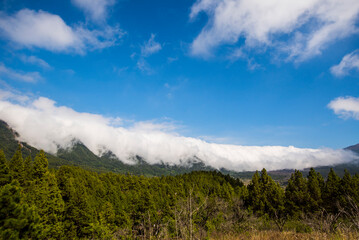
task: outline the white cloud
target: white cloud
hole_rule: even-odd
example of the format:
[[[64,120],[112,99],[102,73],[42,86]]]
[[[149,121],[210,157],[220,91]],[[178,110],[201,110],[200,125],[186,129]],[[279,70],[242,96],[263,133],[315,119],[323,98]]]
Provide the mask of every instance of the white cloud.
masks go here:
[[[332,74],[338,77],[342,77],[349,74],[351,70],[355,70],[358,71],[359,69],[359,49],[356,50],[344,56],[340,63],[339,64],[334,66],[330,69]]]
[[[106,20],[108,13],[108,7],[109,7],[115,4],[115,0],[72,0],[72,3],[79,8],[83,10],[88,17],[92,20],[96,22],[103,22]]]
[[[181,127],[180,126],[175,124],[171,121],[157,121],[154,120],[150,121],[145,121],[135,122],[132,127],[130,127],[131,130],[140,131],[147,131],[151,132],[154,131],[169,132],[174,133],[174,131]]]
[[[14,101],[22,104],[30,100],[30,98],[29,97],[25,95],[21,95],[13,92],[0,89],[0,100],[2,100],[6,101],[6,100],[10,101]]]
[[[141,54],[139,54],[136,65],[138,69],[150,75],[154,73],[155,72],[151,67],[146,60],[146,58],[156,53],[162,49],[162,48],[161,44],[155,41],[155,35],[153,34],[151,34],[151,36],[149,40],[143,43],[145,44],[141,45]],[[131,58],[135,58],[137,54],[136,53],[132,53],[134,54],[131,54]]]
[[[22,62],[31,64],[39,66],[45,69],[51,69],[52,67],[45,61],[44,60],[32,55],[30,56],[24,55],[20,55],[19,57]]]
[[[145,57],[152,55],[152,54],[156,53],[162,49],[162,48],[161,44],[155,41],[155,35],[153,34],[152,33],[150,38],[147,42],[146,41],[142,47],[141,45],[141,55]]]
[[[0,99],[0,118],[5,121],[20,134],[20,140],[25,141],[34,146],[53,153],[57,151],[57,143],[64,147],[71,146],[71,141],[75,138],[81,141],[94,153],[100,154],[104,147],[112,152],[124,162],[133,163],[129,158],[134,155],[140,155],[150,163],[160,163],[179,164],[196,156],[206,164],[216,168],[223,167],[232,170],[256,170],[264,167],[270,170],[288,168],[295,168],[299,169],[313,166],[328,165],[350,161],[355,156],[350,151],[326,149],[304,149],[292,147],[270,146],[259,147],[255,146],[244,146],[209,143],[196,138],[185,137],[167,130],[169,128],[160,124],[144,123],[135,124],[131,128],[111,124],[119,120],[104,117],[98,114],[84,113],[77,112],[70,108],[62,106],[56,106],[55,102],[47,98],[40,97],[21,104],[5,99]]]
[[[328,107],[334,111],[334,113],[345,119],[350,118],[355,118],[353,119],[359,120],[359,98],[351,97],[340,97],[331,101],[328,105]]]
[[[356,25],[359,9],[359,1],[355,0],[307,0],[299,1],[277,0],[198,0],[191,8],[190,18],[194,19],[200,12],[204,12],[208,15],[209,19],[207,24],[193,42],[191,46],[191,54],[206,57],[211,56],[215,48],[224,44],[236,44],[242,37],[245,41],[244,45],[248,48],[254,49],[270,47],[286,53],[290,59],[300,61],[321,53],[321,52],[327,45],[335,40],[344,38],[358,32]]]
[[[105,29],[97,30],[90,30],[81,25],[71,27],[66,24],[60,16],[43,11],[35,11],[27,9],[22,9],[12,16],[8,16],[4,14],[0,15],[0,30],[2,31],[2,35],[20,47],[31,48],[35,47],[57,52],[74,52],[84,54],[88,49],[92,50],[99,49],[115,45],[118,39],[122,37],[123,33],[119,27],[111,27],[107,26]]]
[[[0,63],[0,75],[3,75],[14,80],[22,81],[25,82],[34,83],[42,79],[41,74],[40,76],[39,72],[24,72],[16,71],[12,69],[7,67],[2,63]]]

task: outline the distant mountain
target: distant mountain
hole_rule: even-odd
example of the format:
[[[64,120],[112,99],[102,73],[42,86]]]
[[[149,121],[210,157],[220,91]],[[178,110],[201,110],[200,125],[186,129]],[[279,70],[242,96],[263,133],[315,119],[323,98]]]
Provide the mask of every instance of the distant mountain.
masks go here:
[[[1,120],[0,121],[0,149],[2,149],[8,159],[11,158],[17,149],[19,144],[22,146],[22,152],[23,156],[26,156],[31,155],[33,159],[39,151],[39,150],[35,148],[24,142],[17,141],[17,137],[19,137],[19,134],[15,131],[9,127],[7,123]],[[62,165],[69,165],[72,163],[65,159],[57,158],[57,157],[47,153],[48,157],[49,165],[54,168],[56,168]]]
[[[350,150],[359,154],[359,144],[355,144],[357,145],[353,145],[345,148],[345,150]]]
[[[139,175],[151,176],[174,175],[184,173],[186,173],[197,170],[214,170],[214,168],[209,167],[197,160],[184,166],[171,166],[167,164],[148,164],[144,159],[139,156],[133,156],[133,165],[123,163],[110,151],[104,152],[100,157],[91,152],[84,144],[79,141],[74,140],[72,146],[68,148],[59,148],[57,154],[55,155],[47,153],[50,168],[57,168],[63,165],[74,165],[100,172],[110,171],[120,173],[127,173]],[[24,157],[31,155],[33,159],[39,151],[39,149],[37,149],[24,142],[17,141],[19,134],[8,126],[6,122],[0,120],[0,149],[3,149],[7,158],[11,158],[17,149],[19,144],[22,146],[22,152]]]
[[[154,176],[173,175],[187,173],[193,171],[203,170],[210,171],[215,169],[209,166],[205,165],[203,161],[196,157],[189,159],[182,165],[171,165],[163,163],[159,164],[149,164],[142,157],[137,155],[132,157],[133,164],[126,164],[110,151],[104,150],[101,156],[97,156],[87,148],[84,144],[74,139],[71,147],[66,148],[59,148],[57,154],[53,154],[47,153],[50,168],[57,168],[63,165],[74,165],[99,172],[103,172],[110,171],[118,173],[128,173],[137,175]],[[24,142],[17,141],[19,134],[9,127],[7,123],[0,120],[0,149],[3,149],[8,159],[12,157],[16,150],[19,144],[21,144],[24,157],[31,155],[33,159],[39,150]],[[355,161],[348,164],[339,164],[334,166],[329,166],[316,167],[315,169],[319,172],[326,177],[331,167],[341,176],[346,168],[352,174],[359,173],[359,162]],[[285,169],[283,170],[269,171],[268,173],[273,179],[285,183],[289,178],[294,169]],[[255,171],[239,172],[231,171],[226,169],[219,169],[222,173],[243,179],[251,179]],[[359,153],[359,144],[344,148]],[[302,171],[305,176],[309,171],[309,169],[305,169]]]

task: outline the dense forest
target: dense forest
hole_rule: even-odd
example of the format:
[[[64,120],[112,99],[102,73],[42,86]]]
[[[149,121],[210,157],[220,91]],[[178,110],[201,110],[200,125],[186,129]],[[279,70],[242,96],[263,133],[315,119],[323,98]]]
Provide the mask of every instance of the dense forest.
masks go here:
[[[148,177],[108,172],[99,173],[74,166],[62,166],[57,169],[48,169],[48,159],[42,150],[32,159],[31,155],[22,157],[20,146],[11,159],[7,159],[3,151],[0,151],[0,239],[211,239],[243,239],[258,236],[260,240],[272,236],[293,236],[297,238],[320,239],[334,237],[353,239],[359,238],[359,174],[352,176],[346,171],[341,179],[332,169],[326,178],[312,168],[306,177],[299,171],[295,171],[285,186],[281,186],[268,175],[265,169],[255,173],[247,186],[240,180],[216,171],[197,171],[174,176]]]

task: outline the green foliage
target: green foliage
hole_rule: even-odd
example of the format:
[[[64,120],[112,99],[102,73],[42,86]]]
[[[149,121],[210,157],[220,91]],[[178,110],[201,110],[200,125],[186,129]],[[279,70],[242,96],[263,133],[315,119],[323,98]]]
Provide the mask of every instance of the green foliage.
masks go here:
[[[302,213],[306,213],[309,211],[310,197],[310,192],[308,191],[308,187],[307,180],[303,177],[301,172],[297,170],[295,170],[288,182],[288,184],[285,191],[286,203],[288,211],[292,216],[297,216]]]
[[[10,183],[11,179],[11,177],[7,161],[4,153],[3,150],[0,150],[0,187],[9,183]]]
[[[21,145],[19,145],[17,150],[11,160],[10,159],[9,166],[10,172],[13,178],[18,180],[20,183],[21,185],[24,181],[25,172],[21,149]]]
[[[24,163],[24,179],[26,183],[27,183],[32,180],[33,176],[33,165],[31,155],[29,155],[25,158]]]
[[[43,179],[45,175],[48,171],[48,161],[43,150],[41,150],[36,156],[34,161],[32,174],[35,179],[39,180]]]
[[[338,205],[340,198],[340,179],[333,169],[331,169],[329,173],[323,190],[323,194],[322,196],[324,205],[328,212],[333,213],[337,213],[338,211]]]
[[[39,231],[39,217],[34,207],[30,206],[26,203],[22,201],[23,197],[19,184],[16,180],[11,183],[1,187],[0,192],[0,233],[2,239],[16,239],[33,238],[37,238]]]
[[[3,153],[0,150],[0,177],[3,185],[0,189],[0,231],[2,239],[16,239],[20,238],[43,239],[172,239],[207,239],[216,234],[223,233],[232,233],[253,228],[262,229],[272,229],[275,225],[280,231],[289,228],[302,234],[312,230],[302,219],[313,214],[314,218],[326,219],[330,226],[338,226],[338,218],[332,218],[339,210],[334,199],[339,201],[340,210],[349,214],[340,216],[349,223],[353,218],[349,215],[358,203],[359,175],[351,176],[347,171],[341,179],[331,170],[325,183],[319,173],[313,169],[309,170],[308,178],[304,178],[300,171],[294,171],[285,190],[269,176],[265,169],[254,174],[250,183],[247,187],[238,179],[217,171],[195,171],[174,176],[148,177],[107,172],[99,173],[72,166],[63,166],[56,170],[48,171],[48,159],[43,151],[38,152],[33,162],[30,155],[22,162],[22,149],[18,148],[7,169],[8,164]]]
[[[313,213],[319,211],[320,207],[322,203],[322,194],[321,189],[323,189],[324,185],[324,181],[320,174],[316,172],[313,168],[311,168],[308,177],[307,185],[309,196],[308,207],[309,207],[308,211]]]
[[[260,215],[266,215],[273,219],[278,227],[280,231],[282,231],[287,218],[287,214],[285,208],[285,197],[284,190],[280,187],[278,183],[275,183],[271,177],[267,173],[266,169],[262,169],[260,177],[258,172],[255,173],[253,177],[251,182],[248,187],[248,192],[247,205],[255,212]]]

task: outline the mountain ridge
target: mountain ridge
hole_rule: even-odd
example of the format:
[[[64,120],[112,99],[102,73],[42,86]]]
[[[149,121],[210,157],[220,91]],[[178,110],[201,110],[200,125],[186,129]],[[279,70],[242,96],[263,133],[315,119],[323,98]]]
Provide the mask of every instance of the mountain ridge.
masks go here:
[[[358,154],[359,154],[359,142],[358,144],[352,145],[345,148],[343,149],[347,150],[350,150]]]
[[[50,168],[57,168],[63,165],[74,165],[100,172],[105,172],[109,171],[123,174],[128,173],[137,175],[154,176],[173,175],[187,173],[193,171],[204,170],[209,171],[216,170],[215,168],[205,165],[203,161],[196,157],[187,160],[183,165],[172,165],[163,163],[157,164],[149,164],[140,156],[136,155],[132,157],[134,164],[126,164],[110,151],[103,151],[99,157],[91,151],[80,141],[74,140],[73,144],[68,148],[59,148],[56,155],[47,152]],[[0,149],[3,149],[8,158],[12,156],[20,143],[24,156],[31,155],[33,159],[39,150],[24,142],[18,141],[19,134],[15,131],[5,122],[0,119]],[[338,164],[334,166],[325,166],[315,167],[316,170],[326,175],[331,167],[337,168],[339,176],[346,168],[351,174],[359,173],[359,161],[347,164]],[[268,172],[273,178],[279,181],[286,181],[290,176],[294,169],[283,169]],[[255,171],[251,171],[237,172],[222,168],[219,171],[226,174],[243,179],[250,179]],[[355,144],[344,149],[358,153],[359,149],[359,144]],[[310,171],[308,169],[301,170],[304,174]]]

